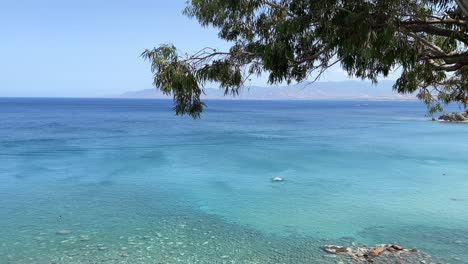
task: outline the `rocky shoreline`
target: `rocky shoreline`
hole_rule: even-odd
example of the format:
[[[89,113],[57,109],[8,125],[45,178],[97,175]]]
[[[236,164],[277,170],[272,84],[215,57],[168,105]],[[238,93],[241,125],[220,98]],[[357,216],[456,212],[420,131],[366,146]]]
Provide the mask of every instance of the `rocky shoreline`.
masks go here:
[[[454,112],[442,114],[438,119],[433,118],[433,121],[448,122],[456,122],[461,123],[468,122],[468,111],[463,111],[465,112]]]
[[[421,264],[428,263],[426,264],[433,263],[432,257],[414,248],[408,249],[396,244],[381,244],[373,247],[350,247],[334,245],[325,245],[321,247],[326,253],[348,257],[350,262],[346,263],[355,263],[359,264],[370,263],[406,263],[410,264],[415,263]],[[343,261],[338,263],[344,263]]]

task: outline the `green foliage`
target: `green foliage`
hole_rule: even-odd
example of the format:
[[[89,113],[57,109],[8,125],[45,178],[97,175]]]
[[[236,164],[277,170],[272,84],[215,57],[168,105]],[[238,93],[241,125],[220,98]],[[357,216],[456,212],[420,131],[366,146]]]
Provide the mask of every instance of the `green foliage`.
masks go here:
[[[200,100],[200,96],[202,92],[201,88],[199,86],[198,81],[189,65],[180,60],[175,47],[171,45],[164,45],[160,47],[152,50],[145,50],[141,56],[151,61],[151,69],[155,76],[153,84],[161,90],[164,94],[169,95],[172,93],[174,95],[175,107],[176,114],[188,114],[196,118],[202,112],[204,104]]]
[[[323,72],[334,64],[338,64],[352,76],[377,82],[380,77],[385,77],[398,66],[402,73],[393,88],[401,93],[414,93],[428,105],[430,113],[442,110],[442,105],[452,102],[460,103],[466,106],[468,102],[468,21],[467,14],[455,1],[417,0],[315,0],[191,0],[184,11],[186,15],[197,19],[202,26],[211,26],[218,29],[220,38],[232,43],[232,48],[223,52],[208,48],[191,55],[180,56],[175,46],[165,45],[143,52],[142,56],[150,61],[154,75],[154,85],[165,93],[174,96],[176,114],[187,114],[198,118],[204,106],[200,99],[205,83],[216,82],[229,94],[236,95],[249,77],[266,73],[270,84],[305,80],[311,77],[317,79]]]

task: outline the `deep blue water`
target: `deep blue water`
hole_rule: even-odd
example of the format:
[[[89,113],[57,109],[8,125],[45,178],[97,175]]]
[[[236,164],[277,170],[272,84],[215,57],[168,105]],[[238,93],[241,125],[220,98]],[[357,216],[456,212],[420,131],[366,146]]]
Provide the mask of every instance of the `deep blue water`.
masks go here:
[[[320,245],[332,243],[347,245],[351,243],[368,245],[397,242],[406,247],[415,247],[427,252],[440,261],[454,263],[468,263],[468,124],[447,124],[427,121],[425,105],[412,101],[208,101],[208,108],[200,120],[173,116],[171,101],[158,100],[92,99],[0,99],[0,263],[336,263],[319,250]],[[277,176],[283,177],[285,182],[273,183],[270,179]],[[67,230],[66,234],[56,234],[61,230]]]

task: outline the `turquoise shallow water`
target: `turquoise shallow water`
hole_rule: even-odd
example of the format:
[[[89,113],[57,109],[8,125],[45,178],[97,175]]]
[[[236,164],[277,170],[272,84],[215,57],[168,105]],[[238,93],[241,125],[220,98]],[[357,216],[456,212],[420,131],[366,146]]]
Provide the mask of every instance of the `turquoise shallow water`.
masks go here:
[[[171,102],[162,100],[62,99],[0,99],[0,255],[1,263],[336,263],[336,259],[325,256],[318,248],[324,244],[334,243],[346,245],[355,244],[399,243],[426,251],[443,263],[468,263],[468,125],[430,122],[424,116],[427,110],[419,102],[357,101],[209,101],[207,111],[201,120],[173,116]],[[276,176],[284,177],[285,182],[273,183],[270,179]],[[66,229],[65,235],[56,233]]]

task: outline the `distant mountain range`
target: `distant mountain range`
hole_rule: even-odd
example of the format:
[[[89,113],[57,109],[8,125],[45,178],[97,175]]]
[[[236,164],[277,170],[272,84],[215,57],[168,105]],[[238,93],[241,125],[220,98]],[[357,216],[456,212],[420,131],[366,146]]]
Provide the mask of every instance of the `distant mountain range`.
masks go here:
[[[205,89],[204,99],[226,99],[261,100],[304,100],[337,99],[363,99],[386,100],[408,100],[415,99],[415,95],[402,95],[392,90],[393,81],[383,81],[375,85],[369,82],[359,81],[344,81],[340,82],[325,82],[303,83],[287,86],[273,86],[269,87],[249,86],[242,89],[239,95],[235,97],[229,96],[224,96],[224,90],[210,88]],[[157,88],[127,92],[117,97],[126,98],[169,98],[163,94]]]

